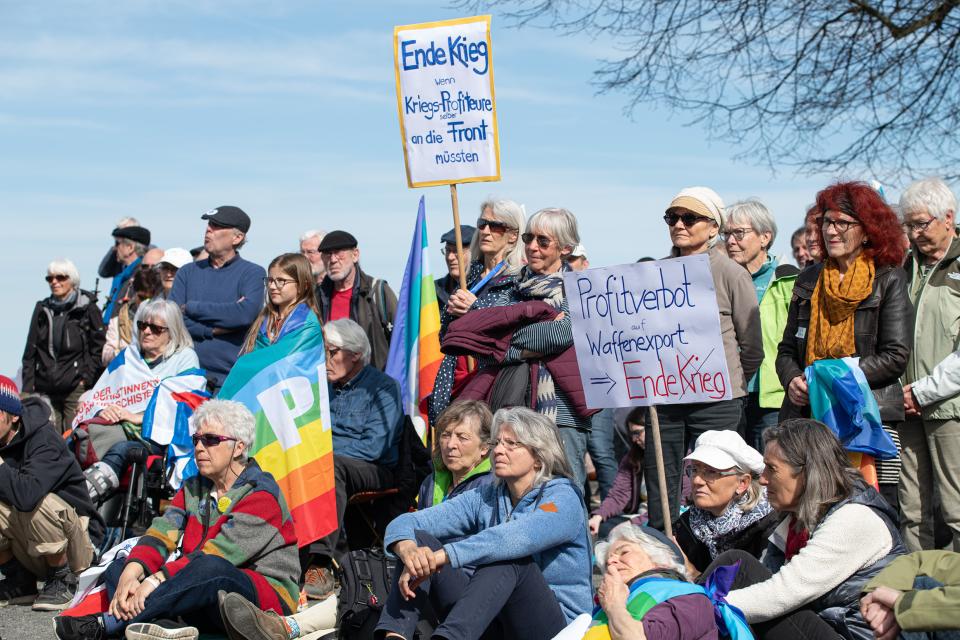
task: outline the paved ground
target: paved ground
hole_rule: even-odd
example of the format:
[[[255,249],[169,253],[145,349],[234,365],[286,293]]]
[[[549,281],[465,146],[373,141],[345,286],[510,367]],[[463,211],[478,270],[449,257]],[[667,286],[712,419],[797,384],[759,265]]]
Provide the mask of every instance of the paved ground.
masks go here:
[[[50,640],[55,638],[52,620],[54,614],[47,612],[33,612],[29,606],[0,607],[0,637],[4,640]]]

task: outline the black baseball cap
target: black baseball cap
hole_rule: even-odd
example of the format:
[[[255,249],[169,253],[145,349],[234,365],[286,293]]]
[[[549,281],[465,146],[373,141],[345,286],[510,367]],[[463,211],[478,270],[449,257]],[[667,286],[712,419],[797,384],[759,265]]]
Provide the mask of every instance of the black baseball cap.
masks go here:
[[[128,226],[126,227],[117,227],[112,232],[112,237],[119,239],[127,239],[145,245],[150,245],[151,236],[150,231],[144,227],[136,226]]]
[[[251,221],[248,215],[241,209],[235,206],[225,205],[209,211],[202,215],[202,220],[207,220],[221,226],[235,228],[246,234],[250,227]]]
[[[468,225],[461,225],[460,227],[462,239],[462,244],[465,246],[470,244],[476,230],[475,227]],[[455,244],[456,242],[455,229],[451,229],[441,237],[441,242],[445,244]]]
[[[336,230],[328,233],[324,236],[318,248],[319,252],[330,251],[334,251],[344,249],[352,249],[358,247],[358,241],[353,235],[345,231],[340,230]]]

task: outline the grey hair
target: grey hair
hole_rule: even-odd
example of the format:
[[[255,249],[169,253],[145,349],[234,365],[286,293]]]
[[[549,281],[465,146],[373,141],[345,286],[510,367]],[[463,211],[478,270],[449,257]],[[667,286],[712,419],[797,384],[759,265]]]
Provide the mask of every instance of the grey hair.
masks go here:
[[[47,267],[47,275],[67,275],[74,289],[79,289],[80,283],[80,275],[78,270],[74,263],[70,260],[65,258],[56,258],[49,263]]]
[[[237,401],[217,399],[211,399],[200,405],[195,411],[192,418],[195,429],[199,429],[200,426],[215,423],[219,425],[232,436],[244,443],[244,450],[240,457],[244,461],[248,458],[255,441],[255,417],[245,405]]]
[[[777,226],[774,217],[763,203],[757,199],[752,198],[736,202],[726,207],[726,221],[731,222],[736,221],[748,224],[759,234],[771,233],[770,243],[764,249],[768,250],[773,244],[777,234]]]
[[[302,242],[315,238],[322,241],[323,237],[327,234],[325,231],[315,229],[311,229],[304,232],[300,237],[299,241]]]
[[[811,419],[798,418],[787,420],[765,429],[763,435],[765,448],[776,441],[784,460],[799,479],[800,497],[795,513],[798,529],[805,529],[812,533],[828,510],[835,504],[849,496],[856,485],[863,482],[860,472],[853,468],[839,440],[825,424]]]
[[[900,216],[924,210],[930,215],[943,222],[948,212],[957,212],[957,201],[953,192],[943,180],[937,177],[929,177],[912,182],[904,191],[901,196],[899,202]]]
[[[490,207],[494,219],[506,224],[517,233],[517,241],[507,251],[505,258],[508,267],[514,270],[518,269],[523,265],[524,255],[523,246],[519,237],[524,225],[525,215],[522,207],[512,200],[502,200],[488,199],[480,205],[480,216]],[[471,261],[482,261],[479,245],[479,233],[475,233],[471,242],[470,249]]]
[[[121,228],[133,226],[140,226],[138,219],[130,216],[126,216],[119,219],[116,224],[116,228]]]
[[[247,244],[247,233],[243,232],[238,229],[234,228],[235,234],[241,235],[241,240],[234,248],[235,251],[238,251]]]
[[[170,339],[164,353],[164,357],[170,357],[184,349],[194,347],[193,341],[185,325],[181,311],[178,305],[168,300],[160,298],[154,298],[141,304],[138,308],[134,318],[133,339],[139,349],[139,330],[136,323],[143,321],[148,322],[159,319],[164,322],[168,330]]]
[[[605,570],[610,547],[618,540],[623,540],[637,545],[642,548],[656,568],[667,569],[686,577],[687,573],[685,565],[678,560],[673,550],[664,543],[643,531],[642,527],[635,525],[628,521],[616,526],[610,533],[606,541],[598,543],[595,548],[596,563],[601,570]]]
[[[538,229],[554,237],[561,248],[568,248],[572,251],[580,242],[577,220],[574,214],[565,208],[545,208],[538,211],[528,219],[526,226],[526,232],[531,233]]]
[[[574,478],[567,459],[557,425],[545,416],[525,407],[500,408],[494,415],[491,430],[492,441],[498,440],[503,425],[511,427],[520,443],[528,448],[540,465],[534,478],[532,487],[536,487],[556,477]],[[500,482],[498,477],[494,482]]]
[[[347,318],[337,320],[328,322],[323,327],[324,338],[328,346],[334,346],[361,356],[361,360],[364,365],[370,364],[371,348],[369,338],[359,324]]]
[[[740,495],[736,502],[737,506],[742,512],[746,513],[751,511],[756,507],[765,491],[764,487],[759,482],[759,476],[753,473],[749,470],[745,470],[736,465],[733,469],[739,474],[750,475],[751,479],[750,485],[744,493]]]

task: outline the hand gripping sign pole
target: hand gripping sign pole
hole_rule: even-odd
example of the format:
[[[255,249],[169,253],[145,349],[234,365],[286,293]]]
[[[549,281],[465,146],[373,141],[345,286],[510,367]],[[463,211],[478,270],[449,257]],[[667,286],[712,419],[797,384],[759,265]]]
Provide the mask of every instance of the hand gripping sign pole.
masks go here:
[[[660,428],[657,407],[653,405],[649,406],[650,424],[654,446],[659,489],[661,500],[662,514],[665,534],[669,537],[673,536],[670,514],[670,505],[666,479],[664,461],[660,433]]]
[[[398,109],[408,187],[449,185],[450,189],[457,253],[460,260],[460,288],[467,289],[466,260],[460,228],[457,184],[500,180],[499,136],[495,102],[489,15],[401,26],[394,28],[394,46]]]

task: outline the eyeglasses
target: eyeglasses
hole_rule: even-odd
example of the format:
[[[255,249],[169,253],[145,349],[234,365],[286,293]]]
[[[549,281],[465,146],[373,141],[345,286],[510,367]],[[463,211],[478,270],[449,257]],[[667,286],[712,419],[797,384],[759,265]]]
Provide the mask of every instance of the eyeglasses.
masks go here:
[[[230,441],[237,441],[238,438],[208,433],[201,434],[195,433],[190,437],[195,448],[201,442],[205,448],[210,448],[218,445],[223,442]]]
[[[69,276],[62,274],[51,274],[44,277],[49,284],[55,281],[59,282],[63,282],[69,280]]]
[[[149,329],[152,334],[157,335],[161,335],[168,331],[168,327],[163,326],[148,322],[142,321],[138,321],[136,324],[139,332],[142,333]]]
[[[493,449],[502,444],[506,450],[513,451],[525,445],[521,442],[514,440],[507,439],[503,438],[498,438],[500,439],[492,440],[487,443],[490,448]]]
[[[729,229],[720,233],[725,242],[732,238],[733,238],[738,242],[742,241],[747,234],[751,233],[755,233],[755,230],[751,228],[739,228],[735,229]]]
[[[505,223],[500,221],[484,219],[485,218],[479,218],[476,223],[477,230],[481,230],[489,227],[492,232],[503,233],[511,227]]]
[[[524,244],[529,244],[535,240],[536,240],[537,244],[541,249],[545,249],[549,247],[553,241],[551,238],[541,235],[529,233],[524,233],[521,237]]]
[[[441,255],[445,256],[458,253],[455,245],[448,244],[441,248]]]
[[[663,216],[664,221],[671,227],[675,226],[677,222],[682,221],[685,227],[691,227],[699,222],[713,220],[707,217],[688,212],[683,214],[672,213],[668,213]]]
[[[297,282],[296,280],[287,278],[280,278],[264,277],[263,280],[265,286],[267,287],[274,286],[280,289],[284,287],[288,284]]]
[[[851,227],[861,225],[860,221],[837,219],[829,218],[825,216],[822,216],[817,219],[818,224],[824,231],[828,230],[831,226],[841,235],[845,234]]]
[[[904,228],[907,233],[918,233],[925,232],[933,222],[937,220],[936,218],[931,218],[922,222],[903,223],[902,227]]]
[[[690,480],[697,475],[708,484],[716,482],[719,478],[739,475],[742,473],[735,470],[719,471],[715,469],[701,467],[692,465],[685,468],[685,473]]]

